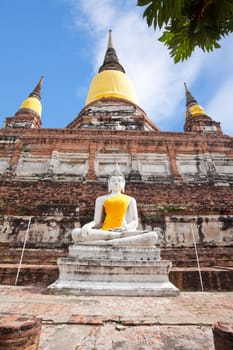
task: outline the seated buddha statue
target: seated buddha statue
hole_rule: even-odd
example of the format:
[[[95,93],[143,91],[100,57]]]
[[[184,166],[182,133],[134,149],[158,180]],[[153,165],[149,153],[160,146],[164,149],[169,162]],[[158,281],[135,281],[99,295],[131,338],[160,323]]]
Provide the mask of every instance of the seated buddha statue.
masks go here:
[[[96,245],[132,246],[154,246],[158,239],[158,234],[154,231],[137,231],[138,222],[138,218],[136,200],[132,197],[125,194],[124,195],[125,181],[124,175],[120,171],[118,166],[109,178],[108,183],[109,194],[101,196],[96,199],[94,216],[94,220],[88,223],[81,228],[75,228],[72,232],[72,237],[75,244]]]

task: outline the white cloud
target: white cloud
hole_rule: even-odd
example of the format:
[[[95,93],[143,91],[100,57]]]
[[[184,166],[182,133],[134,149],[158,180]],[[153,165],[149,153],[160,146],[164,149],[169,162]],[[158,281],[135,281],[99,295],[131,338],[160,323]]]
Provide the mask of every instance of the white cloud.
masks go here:
[[[78,28],[82,28],[89,31],[93,35],[97,38],[95,39],[98,40],[98,35],[100,31],[109,28],[109,23],[112,23],[114,20],[114,14],[115,12],[111,1],[107,0],[102,0],[97,3],[96,0],[66,0],[72,7],[74,21],[74,25]]]
[[[233,36],[230,36],[222,41],[222,47],[220,50],[216,50],[213,54],[210,54],[210,64],[206,66],[205,76],[209,87],[209,97],[205,106],[205,109],[208,115],[209,115],[215,120],[221,122],[221,126],[224,133],[229,135],[233,135],[233,115],[231,105],[230,106],[233,96]]]
[[[180,130],[184,125],[185,103],[184,84],[185,80],[192,92],[192,84],[201,84],[206,75],[211,82],[205,92],[207,100],[215,95],[217,81],[221,79],[221,70],[225,71],[229,70],[232,76],[227,85],[229,89],[233,78],[232,68],[233,46],[223,43],[222,52],[210,54],[203,53],[199,50],[187,61],[175,65],[166,48],[157,39],[159,34],[148,28],[145,20],[142,19],[141,10],[134,4],[127,4],[123,1],[103,0],[96,5],[96,0],[86,0],[84,1],[72,2],[76,4],[75,13],[75,22],[80,30],[80,25],[91,30],[94,45],[93,50],[92,63],[96,73],[103,60],[107,43],[107,32],[109,28],[113,28],[113,40],[120,62],[124,67],[137,93],[139,104],[156,124],[163,130],[171,130],[173,120],[180,119]],[[222,109],[222,103],[229,106],[230,99],[225,99],[226,91],[222,92],[226,83],[219,91],[214,98],[215,102],[209,102],[210,110],[215,109],[213,113],[208,113],[214,117],[216,111],[221,110],[222,112],[216,120],[222,121],[222,129],[230,128],[228,118],[229,112]],[[227,55],[224,66],[219,64],[225,51]],[[202,101],[202,96],[196,95],[197,100]]]
[[[216,93],[206,108],[206,112],[215,120],[217,121],[221,121],[221,126],[224,133],[229,135],[233,135],[233,115],[232,108],[229,107],[233,97],[233,77],[232,77],[226,81],[220,86],[218,88]]]

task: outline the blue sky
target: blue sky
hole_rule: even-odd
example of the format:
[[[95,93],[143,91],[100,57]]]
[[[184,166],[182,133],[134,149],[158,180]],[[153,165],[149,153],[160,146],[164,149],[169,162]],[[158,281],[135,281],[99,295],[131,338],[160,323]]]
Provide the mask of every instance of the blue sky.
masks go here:
[[[135,89],[140,105],[161,131],[182,131],[185,117],[185,105],[184,82],[186,82],[193,95],[208,114],[216,121],[220,121],[224,133],[233,136],[233,116],[231,102],[233,98],[233,34],[221,41],[222,48],[208,54],[198,49],[189,60],[175,65],[164,45],[156,40],[160,34],[153,31],[142,18],[142,9],[136,6],[136,1],[126,0],[49,0],[0,0],[0,74],[1,78],[0,93],[0,127],[7,116],[13,116],[19,108],[22,102],[34,88],[42,74],[44,78],[42,93],[42,128],[64,128],[75,118],[84,106],[91,80],[102,63],[106,48],[109,28],[113,29],[113,40],[119,59]]]

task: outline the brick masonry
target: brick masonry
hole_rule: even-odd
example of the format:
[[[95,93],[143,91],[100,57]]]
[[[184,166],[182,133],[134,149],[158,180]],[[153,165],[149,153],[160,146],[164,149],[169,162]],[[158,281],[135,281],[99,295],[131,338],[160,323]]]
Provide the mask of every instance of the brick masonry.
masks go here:
[[[228,253],[228,247],[232,249],[233,233],[233,146],[232,137],[218,133],[184,132],[179,133],[152,131],[115,131],[100,129],[44,129],[6,128],[0,130],[0,240],[9,243],[12,248],[22,247],[30,216],[32,217],[27,248],[64,248],[71,244],[71,230],[92,220],[93,216],[95,198],[107,192],[107,175],[117,161],[126,174],[126,193],[136,198],[138,207],[141,228],[148,229],[160,228],[162,233],[161,246],[169,250],[167,254],[172,254],[170,249],[193,246],[192,233],[193,228],[199,248],[202,248],[201,259],[208,255],[212,266],[216,265],[217,259],[212,259],[204,248],[213,247],[222,248],[224,257],[221,261],[226,268],[232,260]],[[25,267],[22,283],[41,280],[42,270]],[[210,276],[222,276],[222,282],[214,285],[226,286],[229,274],[225,271],[215,271],[205,270],[205,280],[211,280],[208,285],[213,286]],[[189,287],[193,274],[187,270],[185,276],[174,270],[174,277],[179,285]],[[186,252],[178,250],[170,258],[179,267],[188,266]],[[11,276],[14,274],[10,268],[5,275]],[[43,253],[46,267],[47,253]],[[57,272],[50,270],[50,277]],[[43,284],[49,282],[42,279]]]
[[[212,327],[214,339],[215,350],[229,350],[233,349],[233,323],[216,322]]]
[[[34,318],[36,317],[31,318],[19,316],[8,316],[0,318],[0,350],[39,350],[39,342],[41,330],[42,320],[39,318]]]
[[[37,181],[38,182],[1,181],[0,203],[1,214],[16,215],[40,215],[49,207],[57,206],[68,210],[69,211],[78,206],[80,207],[80,214],[85,214],[93,212],[95,198],[107,192],[107,184],[94,181],[82,183],[74,183],[66,182],[62,183]],[[137,201],[139,211],[143,212],[148,211],[155,210],[157,206],[163,207],[162,210],[172,213],[193,213],[204,214],[208,213],[233,214],[233,187],[223,186],[219,187],[203,184],[199,185],[175,184],[163,184],[143,183],[139,182],[137,183],[128,183],[126,189],[127,194],[134,196]]]

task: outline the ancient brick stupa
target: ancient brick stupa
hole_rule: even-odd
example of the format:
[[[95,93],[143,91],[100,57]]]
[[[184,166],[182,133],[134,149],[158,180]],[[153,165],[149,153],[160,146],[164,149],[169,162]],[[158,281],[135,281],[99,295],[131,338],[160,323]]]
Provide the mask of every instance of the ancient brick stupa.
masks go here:
[[[127,185],[126,192],[137,199],[140,222],[140,229],[152,230],[158,226],[161,230],[160,244],[163,256],[169,257],[174,266],[194,266],[193,249],[194,239],[199,248],[199,253],[205,267],[219,265],[222,260],[224,265],[229,265],[229,258],[232,254],[233,232],[233,138],[222,133],[220,124],[207,114],[185,85],[186,106],[184,125],[184,132],[163,132],[156,126],[141,108],[124,68],[120,63],[113,42],[110,30],[107,48],[103,63],[90,86],[85,105],[76,118],[63,129],[43,129],[41,92],[42,88],[42,77],[34,90],[22,104],[14,116],[7,117],[3,126],[0,130],[0,174],[1,178],[0,207],[2,216],[0,236],[1,241],[7,242],[12,246],[22,245],[29,220],[31,217],[28,240],[32,248],[67,248],[71,243],[71,232],[74,227],[81,226],[92,218],[95,198],[105,192],[107,178],[117,162],[126,177]],[[178,285],[181,281],[174,273],[174,283]]]
[[[113,45],[111,31],[110,29],[109,34],[108,44],[103,64],[101,66],[98,73],[93,79],[90,86],[86,100],[86,104],[76,119],[67,126],[67,128],[75,129],[76,128],[88,128],[106,130],[136,130],[147,131],[151,130],[158,131],[158,129],[139,106],[135,92],[131,83],[127,76],[123,67],[119,62],[118,57]]]

